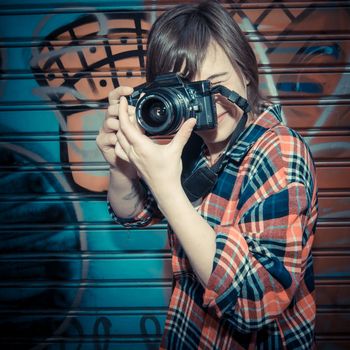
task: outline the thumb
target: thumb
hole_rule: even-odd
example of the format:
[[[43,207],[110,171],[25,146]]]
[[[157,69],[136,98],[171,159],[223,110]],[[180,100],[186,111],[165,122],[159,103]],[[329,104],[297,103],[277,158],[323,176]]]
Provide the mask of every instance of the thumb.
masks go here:
[[[196,123],[196,119],[195,118],[191,118],[187,120],[186,120],[176,134],[170,143],[171,147],[175,147],[178,151],[182,152],[183,149],[190,137],[193,129]]]

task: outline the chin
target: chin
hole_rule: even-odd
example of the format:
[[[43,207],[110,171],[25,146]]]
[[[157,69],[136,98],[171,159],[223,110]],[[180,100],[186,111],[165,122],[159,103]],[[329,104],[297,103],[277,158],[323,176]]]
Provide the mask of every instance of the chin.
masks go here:
[[[224,132],[223,130],[218,130],[216,127],[215,129],[196,131],[195,131],[197,135],[201,137],[206,144],[211,143],[219,143],[227,141],[232,133],[228,132]]]
[[[211,139],[216,138],[218,134],[218,130],[216,126],[215,128],[211,129],[203,130],[194,130],[195,133],[199,136],[204,139],[210,138]]]

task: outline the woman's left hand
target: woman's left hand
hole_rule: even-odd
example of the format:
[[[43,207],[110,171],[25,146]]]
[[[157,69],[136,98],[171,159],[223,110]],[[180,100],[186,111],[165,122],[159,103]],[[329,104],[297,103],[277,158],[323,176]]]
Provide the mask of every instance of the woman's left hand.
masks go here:
[[[195,117],[185,121],[169,144],[162,145],[158,144],[142,133],[135,123],[131,123],[128,113],[128,105],[125,97],[121,97],[120,102],[119,121],[120,119],[120,129],[117,134],[117,139],[123,150],[134,165],[157,199],[162,196],[168,196],[175,190],[181,189],[181,182],[182,162],[181,157],[182,151],[190,136],[196,122]]]

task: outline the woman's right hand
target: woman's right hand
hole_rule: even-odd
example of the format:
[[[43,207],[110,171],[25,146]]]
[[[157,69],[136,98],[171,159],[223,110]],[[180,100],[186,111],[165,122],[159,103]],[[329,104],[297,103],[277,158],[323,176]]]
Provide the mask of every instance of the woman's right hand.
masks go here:
[[[120,125],[119,118],[119,102],[121,96],[128,96],[133,92],[133,88],[125,86],[121,86],[109,92],[108,98],[109,104],[103,124],[96,139],[96,142],[105,159],[109,164],[112,169],[116,168],[121,170],[127,168],[134,168],[128,157],[122,149],[118,141],[117,133],[121,133],[119,126]],[[131,120],[135,121],[135,107],[129,105],[128,112]]]

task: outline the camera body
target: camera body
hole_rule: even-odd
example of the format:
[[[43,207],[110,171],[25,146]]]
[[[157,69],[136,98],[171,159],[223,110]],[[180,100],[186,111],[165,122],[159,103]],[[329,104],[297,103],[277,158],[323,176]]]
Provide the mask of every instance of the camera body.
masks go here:
[[[183,78],[180,74],[175,73],[159,74],[152,83],[147,83],[137,87],[129,98],[129,104],[136,106],[136,118],[138,123],[145,131],[149,135],[169,135],[175,133],[185,120],[193,117],[197,120],[194,130],[202,130],[215,128],[217,124],[217,117],[214,96],[211,92],[211,82],[208,80],[190,82]]]

